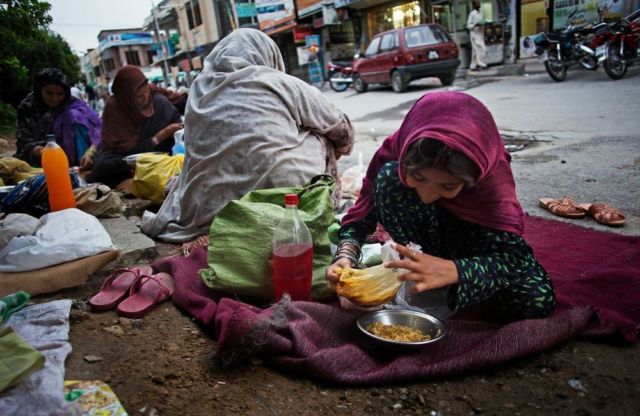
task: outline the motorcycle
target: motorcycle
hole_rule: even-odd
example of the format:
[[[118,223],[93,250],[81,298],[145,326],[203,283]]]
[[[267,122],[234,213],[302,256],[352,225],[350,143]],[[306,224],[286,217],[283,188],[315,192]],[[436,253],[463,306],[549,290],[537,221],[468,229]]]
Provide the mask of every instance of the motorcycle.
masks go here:
[[[596,57],[596,51],[587,45],[587,36],[594,33],[594,26],[585,26],[577,27],[571,26],[559,32],[553,32],[541,33],[533,39],[536,46],[536,53],[544,63],[546,71],[554,81],[560,82],[565,80],[568,68],[575,64],[579,64],[584,68],[590,70],[596,70],[598,66],[598,61]]]
[[[608,76],[613,80],[617,80],[621,79],[625,76],[628,66],[632,65],[638,58],[640,54],[640,9],[619,21],[610,25],[610,36],[605,46],[603,67]]]
[[[337,92],[346,91],[353,82],[352,74],[353,72],[352,62],[344,61],[345,62],[336,61],[334,62],[329,62],[327,66],[329,84],[331,89]]]

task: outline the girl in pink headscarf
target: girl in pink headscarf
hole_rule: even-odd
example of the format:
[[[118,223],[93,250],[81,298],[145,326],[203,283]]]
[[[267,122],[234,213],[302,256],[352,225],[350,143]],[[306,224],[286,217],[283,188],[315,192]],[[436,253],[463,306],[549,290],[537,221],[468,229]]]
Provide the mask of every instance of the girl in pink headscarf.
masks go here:
[[[516,197],[514,181],[510,166],[510,160],[491,114],[483,104],[469,95],[455,92],[425,94],[410,110],[398,131],[386,139],[374,156],[369,166],[358,201],[343,219],[339,235],[341,240],[332,264],[327,270],[327,281],[332,285],[339,279],[333,270],[337,267],[356,267],[360,256],[360,248],[366,237],[374,231],[379,222],[390,235],[404,259],[386,265],[410,270],[399,279],[414,283],[412,290],[415,299],[435,289],[447,288],[447,306],[454,311],[495,297],[511,318],[519,319],[542,317],[552,314],[555,306],[555,295],[550,279],[523,238],[523,211]],[[423,253],[416,253],[404,246],[410,242],[421,245]]]

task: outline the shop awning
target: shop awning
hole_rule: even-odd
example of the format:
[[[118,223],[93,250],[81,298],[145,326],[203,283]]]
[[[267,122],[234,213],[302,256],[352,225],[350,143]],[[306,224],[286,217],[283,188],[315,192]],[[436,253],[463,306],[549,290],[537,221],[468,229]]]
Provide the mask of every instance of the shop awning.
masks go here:
[[[340,8],[347,7],[355,9],[363,9],[368,8],[382,4],[388,3],[388,0],[334,0],[334,6],[336,9]]]

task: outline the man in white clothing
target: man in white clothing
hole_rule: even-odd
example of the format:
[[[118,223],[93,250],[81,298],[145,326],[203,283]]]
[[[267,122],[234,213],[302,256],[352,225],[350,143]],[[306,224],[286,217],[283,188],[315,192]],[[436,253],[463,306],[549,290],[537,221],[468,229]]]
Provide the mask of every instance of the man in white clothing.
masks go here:
[[[470,34],[470,39],[472,47],[472,52],[470,66],[471,71],[477,69],[475,68],[483,69],[487,67],[485,60],[484,24],[482,13],[480,11],[480,4],[479,0],[473,0],[472,4],[473,4],[472,10],[469,14],[467,24]]]

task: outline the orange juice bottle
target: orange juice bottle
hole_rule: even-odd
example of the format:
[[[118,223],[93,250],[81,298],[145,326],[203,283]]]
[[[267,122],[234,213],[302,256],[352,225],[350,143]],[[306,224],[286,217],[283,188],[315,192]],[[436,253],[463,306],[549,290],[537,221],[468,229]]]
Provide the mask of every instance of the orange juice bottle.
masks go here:
[[[49,198],[50,208],[51,212],[76,207],[76,202],[72,188],[69,170],[69,163],[66,155],[63,149],[56,143],[54,135],[47,135],[47,143],[42,153],[42,165],[46,179]]]

